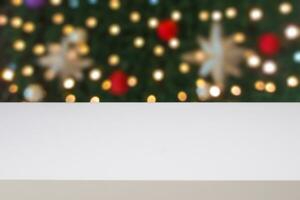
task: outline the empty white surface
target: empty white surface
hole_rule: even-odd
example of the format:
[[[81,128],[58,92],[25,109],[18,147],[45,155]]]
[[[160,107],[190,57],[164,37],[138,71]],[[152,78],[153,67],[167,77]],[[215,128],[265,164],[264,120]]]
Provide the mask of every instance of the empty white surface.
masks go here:
[[[0,127],[0,179],[65,179],[72,180],[76,179],[119,180],[275,180],[300,180],[300,136],[299,126],[300,104],[128,104],[1,104]]]

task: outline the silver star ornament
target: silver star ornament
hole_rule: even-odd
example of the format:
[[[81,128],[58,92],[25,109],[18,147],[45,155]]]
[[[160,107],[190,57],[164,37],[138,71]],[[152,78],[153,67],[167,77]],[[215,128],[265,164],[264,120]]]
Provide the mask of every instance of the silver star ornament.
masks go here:
[[[185,62],[192,64],[196,64],[201,66],[199,71],[199,75],[204,77],[211,76],[215,84],[223,89],[226,82],[226,78],[229,74],[238,78],[241,74],[240,68],[238,67],[240,63],[244,57],[245,50],[237,45],[232,37],[223,38],[222,28],[220,24],[216,22],[212,26],[210,34],[210,38],[207,40],[201,37],[198,37],[197,41],[201,49],[190,52],[183,55],[182,58]]]

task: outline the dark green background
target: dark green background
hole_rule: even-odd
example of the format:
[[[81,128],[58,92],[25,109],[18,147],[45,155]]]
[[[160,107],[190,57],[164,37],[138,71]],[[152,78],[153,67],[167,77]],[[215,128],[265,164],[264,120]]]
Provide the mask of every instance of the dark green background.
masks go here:
[[[35,21],[37,28],[33,34],[26,34],[20,29],[14,29],[9,26],[1,27],[0,34],[1,55],[0,62],[2,68],[11,63],[15,63],[17,76],[15,81],[20,87],[19,93],[12,95],[7,92],[7,83],[0,82],[1,101],[23,101],[23,89],[30,83],[41,83],[47,92],[47,97],[43,100],[51,102],[64,101],[66,94],[72,93],[76,95],[78,101],[88,101],[93,96],[98,95],[105,102],[125,101],[130,102],[143,102],[149,94],[155,94],[159,102],[178,102],[177,93],[182,90],[187,92],[189,102],[198,101],[195,82],[198,77],[198,66],[192,66],[190,73],[186,74],[180,73],[178,69],[182,54],[198,48],[196,37],[200,35],[207,37],[210,30],[211,21],[205,22],[199,21],[198,16],[199,11],[204,10],[212,11],[217,9],[222,11],[231,6],[238,8],[238,17],[232,20],[226,18],[222,21],[225,34],[229,35],[242,30],[247,36],[247,41],[242,46],[257,51],[257,40],[260,35],[267,32],[275,32],[281,37],[282,47],[278,56],[269,58],[262,55],[262,60],[273,59],[278,63],[278,72],[271,76],[263,74],[260,69],[250,69],[244,62],[240,66],[244,75],[240,78],[229,77],[224,95],[213,101],[232,101],[253,102],[268,101],[272,102],[281,101],[300,101],[300,88],[287,88],[286,83],[286,78],[291,75],[300,75],[300,66],[292,60],[294,52],[300,49],[299,40],[287,41],[284,37],[284,28],[291,23],[299,24],[300,18],[300,5],[298,1],[289,1],[293,4],[294,10],[290,15],[281,15],[278,11],[280,0],[174,0],[161,0],[158,5],[151,5],[145,0],[123,0],[121,9],[116,11],[110,9],[107,1],[100,0],[96,5],[90,5],[85,1],[81,0],[80,7],[75,9],[70,8],[67,1],[60,7],[47,6],[39,10],[31,11],[25,7],[13,7],[6,2],[2,3],[0,12],[13,16],[20,16],[26,21]],[[96,16],[99,20],[99,26],[94,29],[87,29],[89,36],[89,43],[91,47],[91,56],[97,64],[93,67],[100,67],[103,73],[102,79],[98,82],[92,82],[87,78],[77,84],[73,90],[69,91],[62,89],[58,79],[48,82],[43,79],[43,69],[37,63],[37,57],[32,54],[32,46],[36,43],[43,43],[60,42],[62,26],[52,25],[51,18],[55,12],[63,12],[65,16],[65,23],[72,24],[77,27],[85,27],[85,19],[90,16]],[[156,17],[160,19],[170,18],[170,13],[175,10],[182,11],[182,19],[179,23],[180,30],[179,37],[182,45],[176,50],[171,50],[167,44],[158,39],[154,30],[148,28],[147,24],[149,17]],[[115,69],[122,69],[130,75],[138,76],[139,84],[122,97],[116,97],[101,89],[101,81],[107,78]],[[256,91],[253,86],[256,80],[273,81],[277,86],[277,91],[273,94]],[[264,11],[264,19],[258,22],[251,22],[248,16],[249,10],[254,7],[261,7]],[[27,43],[26,51],[17,54],[11,47],[13,40],[23,38]],[[152,80],[152,72],[158,66],[165,70],[165,79],[159,83]],[[21,68],[26,64],[32,64],[35,68],[35,75],[30,78],[26,78],[21,75]],[[113,22],[121,25],[122,31],[120,36],[116,37],[109,36],[107,29]],[[122,62],[116,67],[110,67],[106,61],[109,54],[119,54]],[[162,57],[154,57],[153,52],[153,46],[160,44],[166,47],[166,54]],[[142,15],[142,21],[136,24],[129,21],[130,11],[138,10]],[[133,47],[132,42],[137,35],[145,38],[146,44],[141,50]],[[243,91],[241,97],[235,97],[230,94],[230,87],[233,83],[240,85]],[[83,72],[88,76],[88,70]]]

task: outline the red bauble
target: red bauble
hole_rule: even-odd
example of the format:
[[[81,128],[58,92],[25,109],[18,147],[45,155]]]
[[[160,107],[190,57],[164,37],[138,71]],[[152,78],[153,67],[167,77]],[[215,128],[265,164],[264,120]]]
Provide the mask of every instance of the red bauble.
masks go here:
[[[176,22],[172,20],[168,19],[160,22],[157,28],[157,36],[162,40],[166,42],[167,42],[173,38],[177,37],[178,31],[178,27]]]
[[[273,56],[279,53],[281,44],[280,43],[280,39],[276,34],[272,33],[266,33],[262,35],[261,35],[258,42],[258,46],[261,53],[267,56]]]
[[[117,70],[110,75],[109,79],[111,82],[111,86],[110,93],[116,96],[120,96],[124,95],[128,92],[129,88],[127,81],[128,77],[127,74],[120,70]]]

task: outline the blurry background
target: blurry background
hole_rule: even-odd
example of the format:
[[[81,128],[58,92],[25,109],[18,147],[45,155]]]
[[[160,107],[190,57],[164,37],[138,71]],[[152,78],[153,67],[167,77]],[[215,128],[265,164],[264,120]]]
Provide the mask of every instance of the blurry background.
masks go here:
[[[299,83],[300,67],[299,20],[300,6],[296,0],[275,0],[271,1],[255,0],[187,0],[183,1],[139,0],[9,0],[0,2],[0,101],[59,102],[173,102],[226,101],[238,102],[251,101],[300,101]]]

